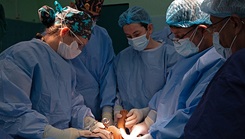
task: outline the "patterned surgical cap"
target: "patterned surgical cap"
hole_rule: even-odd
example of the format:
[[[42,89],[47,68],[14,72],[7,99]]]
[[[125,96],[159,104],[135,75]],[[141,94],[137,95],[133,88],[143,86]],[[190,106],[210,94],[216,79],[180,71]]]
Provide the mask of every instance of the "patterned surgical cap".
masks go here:
[[[79,11],[68,6],[67,6],[63,8],[57,3],[56,4],[56,8],[57,12],[55,13],[53,9],[50,7],[45,5],[38,10],[40,20],[45,26],[49,27],[55,24],[61,24],[70,28],[70,29],[74,34],[84,37],[82,38],[87,38],[89,39],[91,35],[92,25],[92,21],[91,17],[87,14],[81,11]]]

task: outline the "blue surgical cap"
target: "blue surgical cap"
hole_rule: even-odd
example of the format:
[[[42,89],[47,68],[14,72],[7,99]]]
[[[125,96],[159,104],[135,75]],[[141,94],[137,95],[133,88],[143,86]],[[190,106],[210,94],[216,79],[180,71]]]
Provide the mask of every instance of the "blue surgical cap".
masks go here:
[[[200,6],[203,0],[174,0],[170,5],[167,10],[166,17],[166,23],[171,26],[186,28],[190,27],[194,25],[205,24],[211,24],[210,17],[209,15],[201,11],[201,10]]]
[[[242,18],[244,18],[245,16],[245,1],[243,0],[204,0],[202,4],[201,5],[201,9],[205,12],[211,15],[219,17],[225,17],[233,15],[231,14],[236,14]]]
[[[120,27],[122,27],[127,24],[138,23],[143,23],[148,24],[152,23],[151,20],[150,16],[149,15],[143,8],[138,6],[133,6],[135,7],[132,7],[128,9],[119,16],[119,20],[118,23]]]

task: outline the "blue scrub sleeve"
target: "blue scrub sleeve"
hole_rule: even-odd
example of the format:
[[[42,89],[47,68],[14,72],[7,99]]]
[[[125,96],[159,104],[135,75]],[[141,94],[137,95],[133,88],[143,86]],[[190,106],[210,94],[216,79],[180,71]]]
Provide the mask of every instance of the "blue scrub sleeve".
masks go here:
[[[87,116],[93,117],[94,119],[94,117],[92,113],[90,108],[86,107],[86,104],[85,106],[83,96],[75,92],[73,92],[72,103],[73,101],[72,108],[72,112],[71,127],[82,129],[84,128],[84,118]]]
[[[151,127],[150,126],[150,131],[149,131],[152,137],[155,138],[159,137],[159,135],[163,136],[164,137],[160,139],[177,138],[182,137],[184,132],[184,128],[190,117],[193,112],[197,106],[208,84],[216,72],[211,72],[214,70],[210,70],[210,71],[205,73],[194,88],[195,88],[190,95],[185,103],[183,103],[181,102],[181,98],[177,101],[179,101],[179,103],[178,107],[180,107],[172,116],[166,119],[160,123],[157,122],[159,121],[156,121],[157,123]],[[158,114],[157,117],[160,116],[158,117],[162,116]],[[214,69],[218,70],[218,69],[214,67]],[[185,104],[185,106],[181,105],[184,104]]]
[[[111,38],[110,37],[106,30],[104,30],[104,34],[106,34],[104,39],[103,46],[108,50],[103,51],[103,57],[102,59],[104,64],[103,67],[104,67],[101,72],[100,84],[100,88],[101,102],[100,106],[101,110],[104,106],[113,106],[115,102],[116,94],[116,79],[115,74],[113,70],[113,61],[115,57],[114,51]]]
[[[3,123],[1,128],[9,133],[21,135],[22,137],[29,138],[42,138],[45,126],[49,123],[45,116],[32,109],[32,104],[30,100],[30,92],[31,88],[32,80],[29,75],[12,61],[7,59],[5,59],[0,61],[0,99],[0,116],[1,114],[0,122]]]

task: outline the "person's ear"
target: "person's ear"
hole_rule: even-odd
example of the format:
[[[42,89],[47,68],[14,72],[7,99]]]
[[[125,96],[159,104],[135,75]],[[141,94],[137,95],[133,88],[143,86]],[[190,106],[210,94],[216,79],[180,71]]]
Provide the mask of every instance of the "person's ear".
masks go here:
[[[240,30],[241,32],[243,28],[243,24],[244,24],[241,20],[239,16],[235,14],[234,13],[231,17],[231,20],[233,24],[232,28],[233,27],[235,32],[235,36],[236,35],[240,33]]]
[[[153,24],[148,24],[147,29],[147,31],[150,33],[148,34],[152,34],[153,30]]]
[[[69,28],[67,27],[63,27],[65,28],[62,28],[60,32],[60,36],[62,37],[68,33],[69,32]]]
[[[206,31],[207,25],[200,24],[199,26],[198,24],[198,28],[197,26],[198,30],[201,30],[197,32],[201,33],[201,35],[205,35],[204,34]]]

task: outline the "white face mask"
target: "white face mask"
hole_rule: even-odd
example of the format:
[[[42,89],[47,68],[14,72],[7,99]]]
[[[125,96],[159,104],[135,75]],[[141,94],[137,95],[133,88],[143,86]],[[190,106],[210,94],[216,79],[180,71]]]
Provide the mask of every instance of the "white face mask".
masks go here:
[[[146,38],[146,34],[143,35],[132,39],[128,38],[128,44],[134,48],[135,50],[140,51],[144,50],[147,46],[149,42],[150,41]]]
[[[230,18],[225,22],[225,23],[222,28],[221,28],[219,32],[214,32],[213,35],[213,45],[218,53],[226,59],[227,59],[232,55],[232,51],[231,49],[235,40],[237,36],[235,36],[232,42],[230,47],[229,48],[225,48],[220,44],[219,37],[220,32],[221,32],[228,22],[229,22]]]
[[[202,42],[204,37],[202,37],[202,38],[198,45],[196,46],[191,40],[190,42],[190,38],[186,38],[178,40],[178,42],[174,42],[176,41],[172,42],[174,43],[175,50],[181,55],[185,57],[188,57],[195,54],[199,52],[199,47]],[[193,39],[196,33],[197,29],[193,32],[194,34],[194,36],[192,33],[191,37],[193,35]]]
[[[199,47],[196,47],[196,46],[193,42],[188,39],[190,38],[184,38],[186,39],[181,39],[177,42],[174,42],[174,46],[176,51],[181,55],[185,57],[188,57],[194,54],[198,53],[199,49]]]
[[[78,56],[81,52],[81,51],[78,46],[78,43],[75,41],[73,41],[69,46],[65,43],[64,42],[60,42],[58,48],[57,53],[61,55],[63,58],[68,59],[72,59]]]
[[[219,33],[218,32],[214,32],[213,35],[213,45],[218,53],[226,59],[230,57],[232,53],[230,48],[225,48],[220,44],[219,39]]]

